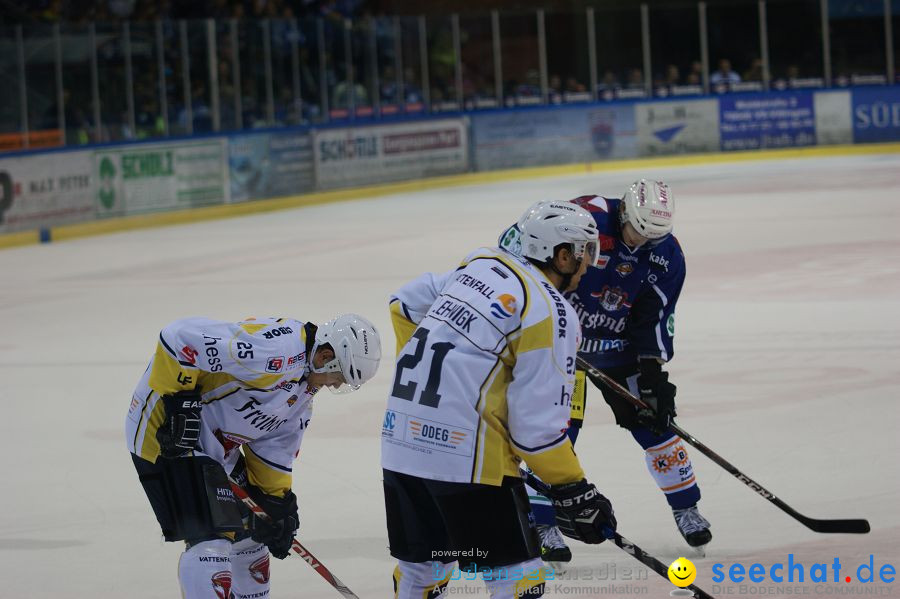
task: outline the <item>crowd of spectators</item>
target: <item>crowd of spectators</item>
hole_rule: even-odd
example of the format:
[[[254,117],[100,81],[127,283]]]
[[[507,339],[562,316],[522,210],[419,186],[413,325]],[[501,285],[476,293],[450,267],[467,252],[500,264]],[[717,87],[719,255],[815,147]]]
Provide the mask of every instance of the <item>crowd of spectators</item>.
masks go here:
[[[171,19],[284,18],[288,15],[297,17],[312,16],[323,16],[337,18],[349,17],[357,14],[363,0],[41,0],[19,3],[12,0],[0,0],[4,15],[3,20],[8,23],[63,22],[75,23],[131,21],[147,21]]]

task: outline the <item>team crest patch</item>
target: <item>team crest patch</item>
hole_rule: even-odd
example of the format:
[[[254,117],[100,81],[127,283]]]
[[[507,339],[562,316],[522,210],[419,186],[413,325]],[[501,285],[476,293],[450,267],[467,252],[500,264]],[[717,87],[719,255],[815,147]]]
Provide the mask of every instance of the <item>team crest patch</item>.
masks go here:
[[[291,407],[296,403],[298,399],[298,395],[292,395],[287,401],[288,406]]]
[[[214,574],[211,578],[211,583],[214,591],[218,599],[230,599],[232,596],[231,592],[232,576],[231,571],[221,571]]]
[[[611,288],[607,285],[606,285],[598,292],[591,292],[591,297],[598,298],[603,308],[609,311],[617,310],[622,307],[630,308],[628,301],[628,294],[618,287]]]
[[[266,372],[276,373],[281,372],[284,365],[284,356],[279,356],[277,357],[272,357],[268,358],[265,368]]]
[[[491,312],[493,316],[503,319],[513,316],[516,312],[517,306],[515,297],[509,294],[500,294],[491,305]]]
[[[618,264],[615,269],[620,276],[625,277],[631,274],[634,270],[634,266],[629,262],[623,262]]]
[[[262,584],[268,583],[270,575],[270,564],[268,552],[266,555],[252,563],[249,567],[249,571],[251,576],[257,583]]]

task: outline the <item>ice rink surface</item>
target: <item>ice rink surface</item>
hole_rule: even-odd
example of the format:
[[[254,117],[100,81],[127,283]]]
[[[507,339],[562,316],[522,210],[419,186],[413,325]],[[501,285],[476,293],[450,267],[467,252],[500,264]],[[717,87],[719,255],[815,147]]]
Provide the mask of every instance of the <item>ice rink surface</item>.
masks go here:
[[[855,568],[873,555],[876,567],[900,562],[900,155],[872,155],[646,169],[457,187],[1,251],[0,448],[6,460],[0,528],[0,598],[152,598],[180,596],[175,573],[180,546],[163,542],[124,445],[123,425],[133,389],[155,347],[158,331],[171,320],[195,314],[226,320],[269,315],[321,322],[348,310],[368,316],[381,328],[387,356],[376,379],[353,396],[321,394],[293,476],[300,502],[301,540],[362,598],[390,596],[392,561],[387,551],[379,460],[379,427],[393,370],[393,342],[386,303],[391,292],[421,272],[449,270],[473,248],[489,244],[534,201],[597,193],[618,197],[629,182],[641,176],[660,178],[672,185],[677,201],[676,233],[686,253],[688,275],[676,315],[676,354],[669,371],[678,388],[679,424],[804,514],[816,517],[866,517],[873,526],[869,535],[815,535],[765,501],[696,451],[691,452],[703,494],[700,506],[715,535],[705,559],[696,559],[699,585],[717,596],[741,595],[740,584],[711,582],[713,564],[787,563],[789,553],[807,567],[805,584],[760,583],[754,595],[803,594],[900,596],[900,582],[857,584]],[[680,555],[695,558],[677,533],[670,510],[647,473],[642,452],[593,390],[577,449],[590,479],[613,501],[622,533],[667,564]],[[547,596],[668,596],[673,587],[608,543],[593,548],[573,542],[575,576],[549,583]],[[299,559],[272,563],[272,598],[335,598],[340,596]],[[808,579],[812,563],[832,563],[836,556],[853,582],[818,585]],[[454,595],[485,596],[478,583],[454,584]]]

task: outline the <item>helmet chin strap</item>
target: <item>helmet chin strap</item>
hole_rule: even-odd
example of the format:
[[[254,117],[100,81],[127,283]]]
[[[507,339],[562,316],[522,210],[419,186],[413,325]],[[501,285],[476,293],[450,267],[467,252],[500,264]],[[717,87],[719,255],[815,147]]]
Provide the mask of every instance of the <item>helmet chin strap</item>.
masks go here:
[[[559,290],[562,292],[566,291],[571,283],[572,279],[581,267],[581,260],[576,260],[576,267],[572,272],[568,273],[563,272],[556,266],[555,259],[551,259],[550,266],[554,272],[562,277],[562,279]]]

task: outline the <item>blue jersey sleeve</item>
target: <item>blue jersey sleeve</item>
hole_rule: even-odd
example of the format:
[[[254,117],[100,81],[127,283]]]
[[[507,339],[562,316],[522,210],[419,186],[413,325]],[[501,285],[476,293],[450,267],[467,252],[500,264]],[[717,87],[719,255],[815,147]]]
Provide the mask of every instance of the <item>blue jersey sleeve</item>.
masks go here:
[[[656,357],[666,362],[672,359],[674,352],[674,311],[683,286],[686,273],[684,255],[676,238],[672,237],[651,250],[649,272],[641,293],[635,300],[631,309],[628,330],[628,340],[638,357]]]

